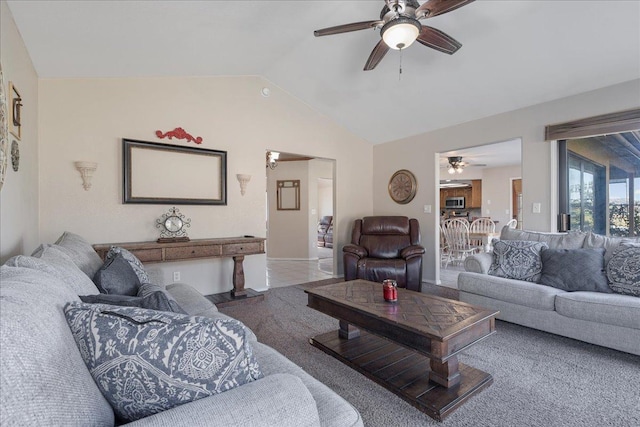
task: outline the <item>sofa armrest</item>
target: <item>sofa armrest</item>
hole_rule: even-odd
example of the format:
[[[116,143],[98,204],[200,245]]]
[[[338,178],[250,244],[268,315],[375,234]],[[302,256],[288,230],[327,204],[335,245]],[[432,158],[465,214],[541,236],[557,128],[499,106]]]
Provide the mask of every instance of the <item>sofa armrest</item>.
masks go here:
[[[311,426],[321,426],[315,400],[300,378],[290,374],[274,374],[215,395],[190,402],[133,422],[126,425],[134,427],[225,426],[271,426],[275,427],[288,426],[294,427]]]
[[[421,256],[425,253],[425,249],[421,246],[419,245],[412,245],[410,246],[405,248],[401,251],[400,256],[401,257],[406,260],[407,259],[412,258],[416,256]]]
[[[492,262],[493,257],[491,253],[486,253],[482,252],[468,256],[465,260],[464,265],[466,271],[476,273],[487,274]]]
[[[166,290],[170,293],[184,311],[189,315],[206,315],[206,313],[217,310],[216,306],[199,292],[190,285],[183,283],[175,283],[166,286]]]
[[[353,254],[359,258],[364,258],[368,256],[368,251],[363,247],[356,245],[352,244],[348,244],[343,247],[343,252]]]

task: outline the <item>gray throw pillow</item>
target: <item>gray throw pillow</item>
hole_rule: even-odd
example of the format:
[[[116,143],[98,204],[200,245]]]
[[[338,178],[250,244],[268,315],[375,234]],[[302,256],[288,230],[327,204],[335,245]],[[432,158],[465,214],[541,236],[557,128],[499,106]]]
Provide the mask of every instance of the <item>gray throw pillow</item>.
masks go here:
[[[137,296],[142,298],[146,298],[157,294],[161,294],[166,301],[170,308],[169,312],[170,311],[183,314],[187,314],[182,308],[171,294],[162,287],[158,285],[150,283],[143,283],[138,290]]]
[[[114,257],[118,254],[121,254],[124,259],[129,263],[135,272],[139,279],[140,283],[149,283],[150,281],[143,264],[136,256],[129,251],[123,248],[116,246],[111,246],[104,259],[110,259]]]
[[[493,239],[493,259],[488,274],[500,277],[520,280],[538,283],[542,272],[542,263],[540,253],[543,248],[548,248],[548,243],[532,241],[506,240],[501,240]]]
[[[102,266],[103,261],[93,248],[92,245],[79,235],[67,231],[62,234],[62,236],[54,243],[59,246],[70,256],[73,261],[88,277],[92,278],[100,267]]]
[[[607,293],[611,293],[604,269],[604,248],[585,248],[581,249],[545,249],[541,251],[542,267],[542,274],[539,283],[567,291],[591,291]]]
[[[172,308],[167,298],[163,293],[158,291],[150,294],[145,297],[124,295],[106,294],[88,295],[80,296],[81,301],[92,304],[103,304],[121,306],[135,307],[153,310],[175,312]],[[180,312],[179,313],[184,314],[184,312]]]
[[[610,288],[616,293],[640,297],[640,245],[628,243],[621,243],[614,252],[612,257],[608,262],[606,270]]]
[[[7,260],[5,264],[9,266],[20,267],[24,267],[45,272],[54,276],[60,279],[72,289],[77,295],[84,294],[97,294],[99,292],[92,280],[85,273],[80,270],[67,254],[60,249],[57,245],[43,245],[39,253],[40,257],[18,255]]]
[[[65,306],[65,316],[81,354],[95,382],[111,405],[120,422],[134,421],[185,403],[223,392],[263,377],[255,357],[244,326],[236,320],[210,319],[129,307],[119,307],[72,302]]]
[[[103,265],[96,273],[93,280],[100,292],[106,294],[110,294],[136,296],[140,285],[138,277],[128,261],[126,261],[120,253],[112,258],[105,261]]]

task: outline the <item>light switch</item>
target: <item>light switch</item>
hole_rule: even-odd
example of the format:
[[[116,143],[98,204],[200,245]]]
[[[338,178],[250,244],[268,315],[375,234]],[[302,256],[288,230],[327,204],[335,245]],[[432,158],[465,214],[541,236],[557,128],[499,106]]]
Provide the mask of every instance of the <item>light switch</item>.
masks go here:
[[[532,213],[541,213],[541,203],[533,203],[532,208]]]
[[[432,206],[430,205],[424,205],[424,213],[431,213],[432,211]]]
[[[489,198],[486,203],[488,204],[486,205],[490,205],[491,204],[491,200]]]

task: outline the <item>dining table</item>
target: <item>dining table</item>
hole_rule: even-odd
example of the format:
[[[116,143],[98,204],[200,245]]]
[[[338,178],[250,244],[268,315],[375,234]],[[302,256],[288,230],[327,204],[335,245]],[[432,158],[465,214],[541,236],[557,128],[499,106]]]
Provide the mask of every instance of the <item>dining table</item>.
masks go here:
[[[494,238],[500,238],[500,232],[470,232],[469,235],[470,240],[481,240],[483,244],[484,250],[486,252],[490,252],[492,248],[492,244],[491,243]]]

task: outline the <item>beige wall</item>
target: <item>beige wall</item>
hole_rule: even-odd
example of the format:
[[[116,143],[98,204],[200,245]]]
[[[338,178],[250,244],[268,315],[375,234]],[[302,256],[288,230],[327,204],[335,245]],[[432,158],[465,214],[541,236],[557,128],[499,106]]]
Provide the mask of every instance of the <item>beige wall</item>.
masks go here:
[[[609,87],[529,107],[388,143],[374,146],[374,176],[373,185],[375,214],[400,214],[420,219],[423,242],[427,250],[424,265],[424,280],[435,281],[439,278],[439,269],[436,233],[438,221],[438,211],[436,207],[439,202],[437,183],[440,178],[437,153],[518,138],[522,139],[522,168],[524,207],[524,223],[528,229],[548,231],[555,225],[555,214],[553,210],[556,184],[555,171],[555,157],[552,151],[552,144],[544,141],[544,127],[548,125],[613,112],[636,108],[640,105],[640,79]],[[395,171],[402,168],[409,169],[416,175],[418,182],[418,192],[415,199],[407,205],[396,205],[387,194],[388,180]],[[541,213],[535,215],[531,210],[533,202],[541,203]],[[423,213],[423,205],[432,205],[432,214]]]
[[[75,231],[94,243],[151,240],[159,237],[154,221],[172,205],[122,204],[122,137],[187,146],[195,146],[183,140],[157,140],[155,130],[170,130],[178,126],[203,139],[202,147],[228,151],[228,206],[178,206],[192,220],[189,235],[193,238],[237,236],[247,234],[265,237],[266,202],[265,153],[266,149],[336,159],[336,208],[342,215],[334,238],[341,244],[346,243],[353,218],[372,213],[372,147],[260,77],[210,77],[202,78],[61,79],[40,81],[40,137],[41,233],[43,241],[53,241],[65,230]],[[180,271],[183,282],[191,283],[203,293],[220,292],[230,288],[232,260],[213,260],[205,262],[155,264],[152,268],[154,279],[162,283],[172,282],[172,271]],[[245,258],[246,287],[265,288],[266,254]],[[90,191],[83,191],[80,175],[72,166],[76,159],[99,162]],[[237,173],[253,175],[245,195],[241,197]],[[266,86],[272,90],[269,98],[262,97],[259,90]],[[161,164],[168,174],[175,173],[173,165]],[[193,181],[194,186],[205,184]]]
[[[511,196],[512,192],[511,183],[512,179],[521,177],[521,169],[519,165],[513,166],[490,168],[483,169],[482,180],[482,215],[490,217],[497,222],[497,229],[503,227],[511,218]],[[526,222],[523,228],[527,228]]]
[[[23,100],[22,115],[21,141],[18,141],[20,152],[19,170],[15,172],[12,167],[10,158],[3,187],[0,191],[0,263],[12,256],[31,252],[39,242],[39,233],[38,138],[38,78],[28,53],[13,20],[11,13],[4,0],[0,4],[0,62],[4,76],[4,90],[8,92],[9,81],[13,83],[18,90]],[[10,135],[9,144],[15,139]]]

